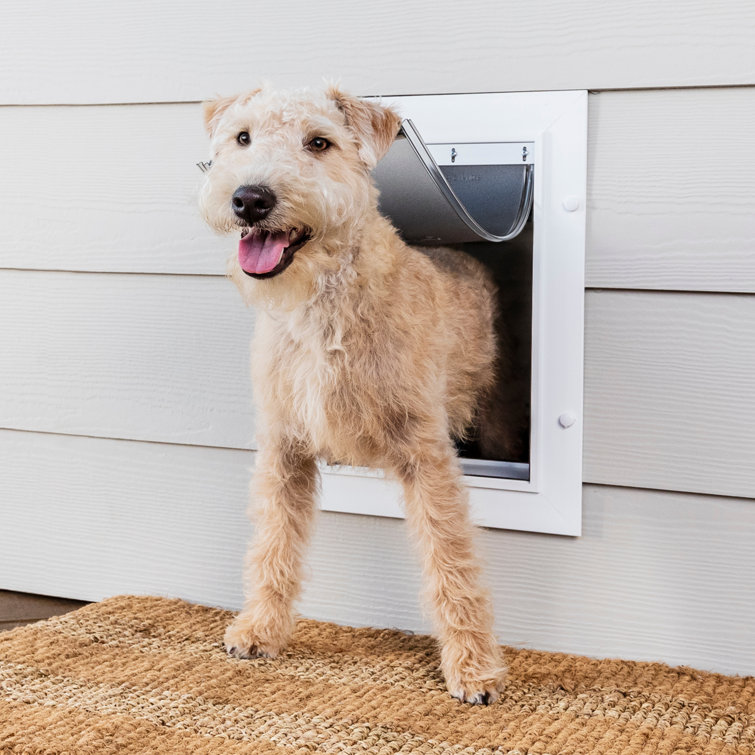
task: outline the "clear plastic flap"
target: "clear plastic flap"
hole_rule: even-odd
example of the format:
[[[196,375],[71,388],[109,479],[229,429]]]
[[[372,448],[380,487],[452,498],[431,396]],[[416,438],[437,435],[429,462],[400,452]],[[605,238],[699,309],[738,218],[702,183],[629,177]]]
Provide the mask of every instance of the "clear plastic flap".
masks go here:
[[[408,242],[420,244],[449,244],[484,241],[497,242],[510,240],[520,233],[526,222],[532,206],[534,166],[525,148],[522,162],[485,164],[484,151],[471,164],[463,160],[439,166],[410,120],[404,120],[397,138],[389,151],[374,169],[373,174],[380,193],[380,209],[394,224]],[[452,160],[456,159],[456,148],[451,148]],[[459,152],[467,145],[459,145]]]

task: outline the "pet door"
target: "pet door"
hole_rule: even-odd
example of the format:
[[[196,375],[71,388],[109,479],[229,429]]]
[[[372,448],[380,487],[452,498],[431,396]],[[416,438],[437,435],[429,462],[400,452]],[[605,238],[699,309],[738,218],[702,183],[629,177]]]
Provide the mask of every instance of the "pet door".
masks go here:
[[[407,242],[418,247],[453,246],[486,264],[499,289],[497,336],[502,357],[496,365],[497,384],[468,439],[458,446],[476,522],[487,526],[577,535],[581,527],[582,380],[586,163],[586,92],[420,96],[383,98],[405,117],[394,144],[372,173],[380,192],[380,211],[390,219]],[[324,468],[322,505],[325,509],[402,517],[397,487],[383,479],[380,471],[348,468]]]

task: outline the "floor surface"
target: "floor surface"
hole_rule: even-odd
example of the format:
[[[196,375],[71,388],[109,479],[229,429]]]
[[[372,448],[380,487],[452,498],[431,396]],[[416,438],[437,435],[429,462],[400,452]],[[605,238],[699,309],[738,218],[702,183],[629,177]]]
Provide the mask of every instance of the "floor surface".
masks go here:
[[[0,631],[10,629],[74,610],[86,604],[85,602],[54,597],[35,595],[34,594],[0,590]]]

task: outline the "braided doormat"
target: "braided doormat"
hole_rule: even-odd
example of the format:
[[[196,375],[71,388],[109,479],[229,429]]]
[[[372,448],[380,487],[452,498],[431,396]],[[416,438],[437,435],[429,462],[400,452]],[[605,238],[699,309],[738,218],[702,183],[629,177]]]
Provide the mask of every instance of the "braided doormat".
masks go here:
[[[658,753],[684,755],[703,753],[755,754],[755,678],[731,677],[649,663],[589,659],[562,654],[506,649],[510,672],[507,690],[499,701],[487,707],[464,705],[448,696],[439,673],[437,651],[432,639],[391,630],[355,629],[301,619],[290,649],[279,659],[238,660],[227,657],[220,642],[230,613],[174,600],[146,597],[116,597],[74,612],[0,635],[0,753],[182,753],[337,753],[493,755]]]

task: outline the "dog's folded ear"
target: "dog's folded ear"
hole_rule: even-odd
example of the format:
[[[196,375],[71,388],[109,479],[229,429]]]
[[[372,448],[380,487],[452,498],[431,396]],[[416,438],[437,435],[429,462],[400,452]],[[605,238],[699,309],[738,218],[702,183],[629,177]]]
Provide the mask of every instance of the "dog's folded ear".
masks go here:
[[[208,133],[212,136],[223,113],[238,99],[238,95],[231,95],[233,96],[219,97],[203,102],[203,108],[205,125]]]
[[[213,135],[221,118],[231,105],[237,102],[244,104],[261,91],[263,90],[259,88],[245,94],[218,97],[204,102],[203,106],[205,125],[210,136]]]
[[[335,85],[327,89],[327,95],[334,100],[346,119],[347,124],[355,134],[359,143],[359,156],[368,168],[372,169],[388,150],[393,142],[400,127],[401,117],[391,108],[351,96],[342,92]]]

